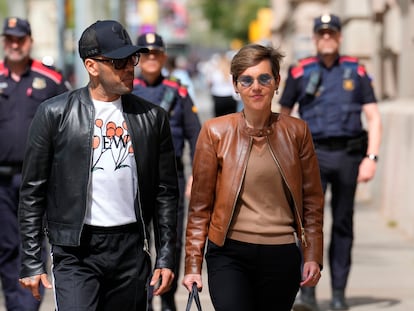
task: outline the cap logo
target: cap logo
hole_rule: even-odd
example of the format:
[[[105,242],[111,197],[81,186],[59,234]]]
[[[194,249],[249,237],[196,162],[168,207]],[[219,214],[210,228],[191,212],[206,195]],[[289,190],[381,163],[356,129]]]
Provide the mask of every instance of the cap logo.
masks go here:
[[[148,44],[154,44],[156,39],[155,36],[155,34],[151,33],[147,33],[146,36],[146,40]]]
[[[321,19],[322,23],[329,23],[331,20],[331,16],[326,14],[322,16],[321,15]]]
[[[17,19],[15,18],[10,18],[8,21],[8,27],[11,28],[15,28],[17,24]]]
[[[117,24],[114,24],[112,27],[112,32],[120,38],[124,43],[128,43],[128,36],[125,29],[119,28],[121,27]]]

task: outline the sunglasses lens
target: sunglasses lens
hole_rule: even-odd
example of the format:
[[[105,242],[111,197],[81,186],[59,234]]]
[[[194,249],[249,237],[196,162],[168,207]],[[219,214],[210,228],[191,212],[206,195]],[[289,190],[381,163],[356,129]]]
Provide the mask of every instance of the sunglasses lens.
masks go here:
[[[268,74],[261,74],[260,76],[259,74],[258,80],[261,85],[266,86],[270,85],[272,80],[272,77]]]
[[[128,64],[130,61],[134,64],[132,65],[135,66],[138,64],[139,60],[139,54],[135,55],[132,55],[126,58],[120,59],[115,59],[113,60],[114,68],[118,70],[124,69]]]
[[[271,75],[267,74],[260,74],[257,79],[260,85],[265,86],[270,86],[273,79],[273,78]],[[241,85],[241,86],[246,88],[251,86],[254,82],[255,79],[253,77],[249,76],[245,75],[247,76],[241,76],[238,80],[238,81]]]
[[[240,86],[247,87],[248,87],[252,85],[254,80],[251,76],[241,76],[238,81],[242,85]]]
[[[113,62],[114,67],[116,70],[120,70],[125,68],[128,62],[128,58],[123,58],[125,59],[114,59]]]

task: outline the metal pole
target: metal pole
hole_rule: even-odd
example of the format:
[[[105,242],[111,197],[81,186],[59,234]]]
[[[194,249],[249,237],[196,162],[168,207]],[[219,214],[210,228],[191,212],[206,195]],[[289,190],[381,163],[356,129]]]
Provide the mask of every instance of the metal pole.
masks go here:
[[[87,26],[86,24],[88,19],[85,12],[90,11],[86,8],[90,7],[90,0],[75,0],[75,7],[74,5],[75,13],[75,35],[74,39],[76,44],[76,48],[74,60],[75,82],[75,88],[78,88],[84,86],[88,83],[88,77],[82,61],[79,57],[77,50],[77,46],[78,42],[84,30]]]
[[[56,60],[56,67],[61,70],[64,76],[66,77],[67,71],[66,73],[66,68],[65,63],[66,55],[64,47],[65,35],[66,20],[65,9],[65,0],[56,0],[57,14],[58,31],[57,46],[58,56]]]

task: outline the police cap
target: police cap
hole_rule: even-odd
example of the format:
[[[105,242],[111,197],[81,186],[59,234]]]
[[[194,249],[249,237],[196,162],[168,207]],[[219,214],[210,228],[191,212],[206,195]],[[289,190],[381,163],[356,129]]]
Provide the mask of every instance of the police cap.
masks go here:
[[[329,29],[338,32],[342,31],[341,30],[341,22],[339,17],[335,15],[331,14],[325,14],[323,15],[318,17],[314,19],[314,33],[315,33],[323,29]]]
[[[145,47],[149,49],[150,50],[156,50],[165,51],[165,45],[163,40],[162,37],[158,34],[154,32],[149,32],[139,36],[137,40],[137,45]]]
[[[19,18],[20,17],[9,17],[4,20],[4,23],[2,35],[7,35],[19,37],[23,37],[28,35],[31,36],[31,28],[30,24],[27,20]]]

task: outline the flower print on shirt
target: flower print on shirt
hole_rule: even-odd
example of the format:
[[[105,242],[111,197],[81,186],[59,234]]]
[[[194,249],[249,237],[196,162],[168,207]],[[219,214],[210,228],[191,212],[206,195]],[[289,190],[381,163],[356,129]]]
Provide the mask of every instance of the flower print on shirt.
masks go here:
[[[94,152],[94,162],[92,166],[92,171],[99,170],[103,170],[105,167],[98,164],[102,161],[103,156],[109,153],[114,164],[114,171],[125,167],[129,167],[129,165],[125,163],[128,155],[133,154],[133,148],[130,137],[128,133],[127,125],[125,121],[122,122],[122,126],[117,126],[114,121],[108,121],[105,126],[102,119],[96,119],[95,125],[99,130],[95,132],[92,145]],[[95,133],[101,133],[98,135]]]

